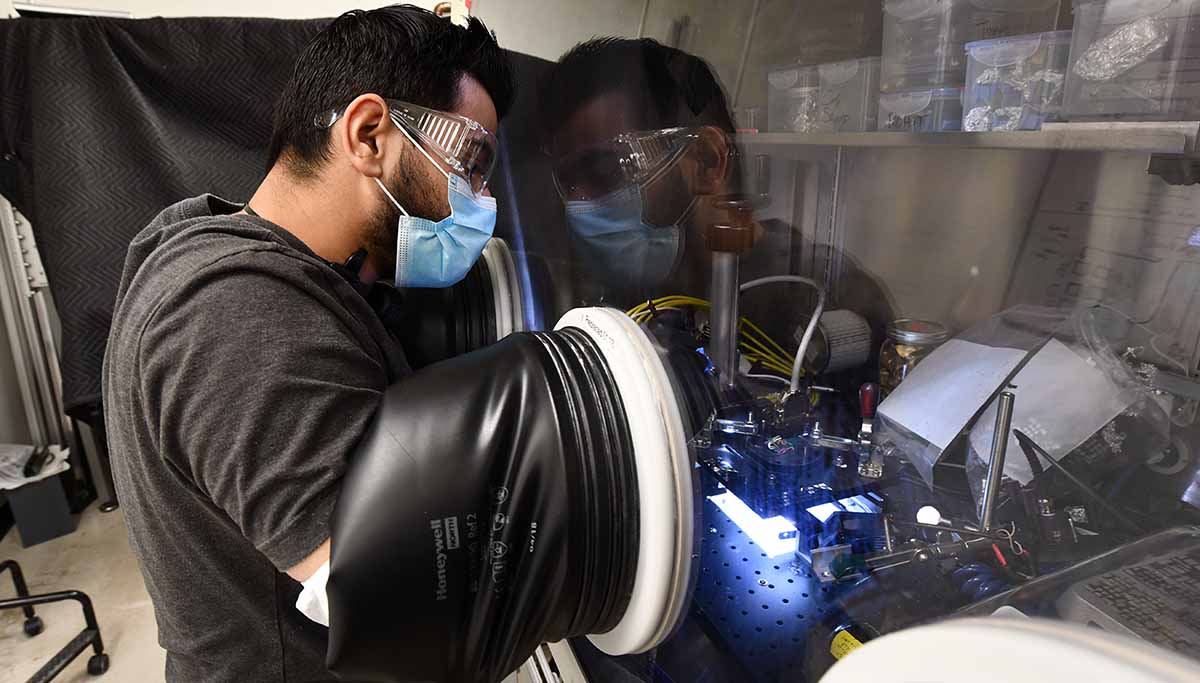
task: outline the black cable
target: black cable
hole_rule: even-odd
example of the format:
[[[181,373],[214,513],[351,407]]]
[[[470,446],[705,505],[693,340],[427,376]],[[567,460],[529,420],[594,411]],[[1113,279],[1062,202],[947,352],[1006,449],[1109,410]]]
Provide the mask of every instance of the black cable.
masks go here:
[[[1013,433],[1016,437],[1022,449],[1026,452],[1027,456],[1036,459],[1039,455],[1082,492],[1111,514],[1120,522],[1138,534],[1145,534],[1143,529],[1109,503],[1101,496],[1074,475],[1022,431],[1014,428]]]

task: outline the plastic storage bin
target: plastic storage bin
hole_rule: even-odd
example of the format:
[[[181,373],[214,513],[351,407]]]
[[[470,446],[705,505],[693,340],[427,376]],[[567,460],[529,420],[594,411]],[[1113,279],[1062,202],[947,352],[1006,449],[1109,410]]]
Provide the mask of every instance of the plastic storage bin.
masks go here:
[[[815,65],[787,65],[773,68],[767,75],[768,85],[767,128],[771,132],[813,132],[820,126],[819,95],[819,71]]]
[[[831,114],[835,132],[865,131],[875,130],[877,118],[881,59],[876,57],[822,64],[818,68],[821,102]]]
[[[914,90],[880,94],[878,117],[878,130],[885,131],[944,132],[961,130],[962,117],[962,88],[939,88],[935,89]]]
[[[1038,130],[1044,121],[1058,120],[1061,111],[1071,40],[1071,31],[1054,32],[973,42],[965,45],[968,56],[967,79],[963,102],[963,131],[1014,130]]]
[[[874,130],[876,125],[879,82],[880,58],[859,59],[812,66],[792,66],[777,68],[768,74],[768,127],[771,132],[841,132]]]
[[[1006,36],[1051,31],[1057,19],[1058,0],[885,0],[883,24],[883,55],[881,89],[886,92],[925,87],[961,86],[965,81],[966,57],[964,47],[967,42]]]
[[[1138,120],[1184,120],[1200,117],[1200,0],[1077,0],[1075,6],[1075,26],[1063,108],[1064,116],[1071,119],[1128,118]]]

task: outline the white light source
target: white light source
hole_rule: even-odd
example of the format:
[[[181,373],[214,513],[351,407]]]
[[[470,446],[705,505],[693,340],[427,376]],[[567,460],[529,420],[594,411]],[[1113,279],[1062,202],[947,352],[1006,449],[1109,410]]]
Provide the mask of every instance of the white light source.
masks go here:
[[[827,522],[834,513],[842,511],[843,508],[835,503],[830,502],[821,504],[807,508],[807,512],[823,524]]]
[[[932,506],[924,506],[917,511],[916,518],[918,523],[935,526],[940,525],[943,519],[938,509]]]
[[[779,515],[765,520],[730,491],[708,498],[723,512],[770,557],[774,557],[795,552],[798,545],[798,530],[791,522]]]

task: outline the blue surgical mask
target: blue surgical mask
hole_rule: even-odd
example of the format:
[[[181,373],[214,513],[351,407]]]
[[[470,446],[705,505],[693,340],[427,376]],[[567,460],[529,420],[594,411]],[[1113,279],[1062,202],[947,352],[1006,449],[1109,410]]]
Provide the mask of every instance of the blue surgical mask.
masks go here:
[[[457,175],[448,173],[430,159],[424,149],[413,143],[447,178],[451,215],[439,221],[410,216],[379,179],[374,180],[402,214],[398,221],[395,286],[399,287],[442,288],[452,286],[464,278],[481,255],[493,233],[497,217],[497,206],[494,198],[475,195],[468,181]]]
[[[603,273],[603,278],[611,284],[628,289],[651,288],[661,285],[673,272],[682,250],[682,233],[679,222],[690,213],[694,200],[673,225],[662,227],[647,224],[642,217],[643,204],[639,187],[631,186],[598,200],[566,202],[566,217],[569,226],[578,239],[578,244],[585,258]]]

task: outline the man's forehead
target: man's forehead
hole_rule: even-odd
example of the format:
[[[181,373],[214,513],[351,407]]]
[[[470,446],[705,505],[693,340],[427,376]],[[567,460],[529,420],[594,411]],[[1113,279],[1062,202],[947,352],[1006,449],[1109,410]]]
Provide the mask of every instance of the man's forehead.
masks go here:
[[[558,129],[553,146],[556,154],[570,154],[612,139],[622,133],[639,130],[643,127],[639,116],[632,105],[632,100],[623,92],[611,91],[593,96],[572,112]]]
[[[458,104],[453,113],[467,117],[479,123],[491,132],[496,133],[498,128],[498,116],[492,98],[479,81],[469,74],[464,74],[460,80]]]

